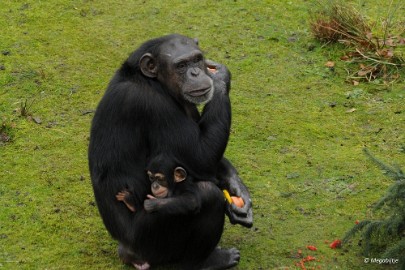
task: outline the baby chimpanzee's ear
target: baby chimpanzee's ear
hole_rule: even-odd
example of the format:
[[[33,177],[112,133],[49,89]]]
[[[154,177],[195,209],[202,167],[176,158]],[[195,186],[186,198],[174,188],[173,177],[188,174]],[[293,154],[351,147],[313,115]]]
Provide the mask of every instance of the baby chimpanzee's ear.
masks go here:
[[[176,183],[177,183],[181,182],[185,180],[187,176],[187,174],[184,168],[180,167],[176,167],[174,171],[174,179]]]

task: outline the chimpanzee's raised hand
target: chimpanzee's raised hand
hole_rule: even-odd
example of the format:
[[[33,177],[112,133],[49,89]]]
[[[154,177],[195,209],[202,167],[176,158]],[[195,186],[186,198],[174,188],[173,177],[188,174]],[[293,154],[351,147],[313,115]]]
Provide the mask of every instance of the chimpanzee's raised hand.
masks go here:
[[[220,90],[225,94],[229,94],[230,88],[231,74],[227,67],[224,65],[215,62],[211,60],[206,59],[205,61],[208,69],[209,70],[209,74],[214,81],[214,86],[216,90]]]

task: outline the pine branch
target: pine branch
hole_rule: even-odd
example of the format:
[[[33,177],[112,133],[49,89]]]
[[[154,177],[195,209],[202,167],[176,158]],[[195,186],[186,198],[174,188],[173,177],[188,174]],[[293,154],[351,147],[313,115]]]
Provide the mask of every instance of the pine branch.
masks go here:
[[[362,221],[357,224],[351,229],[347,232],[342,241],[344,244],[346,243],[359,232],[363,230],[363,228],[367,227],[371,222],[372,221],[364,220],[366,221]]]
[[[405,258],[405,238],[404,238],[391,247],[387,249],[381,257],[386,258]],[[402,262],[402,267],[404,267],[405,265],[405,260],[401,260]],[[402,254],[402,257],[398,257],[398,254]]]
[[[383,222],[381,221],[372,221],[366,226],[364,231],[362,235],[363,236],[364,244],[364,255],[367,256],[370,254],[371,249],[371,245],[373,238],[373,234],[377,233]]]
[[[362,232],[361,236],[363,241],[363,252],[365,256],[369,256],[373,248],[377,248],[379,250],[385,250],[383,257],[400,258],[405,258],[405,176],[402,170],[398,167],[395,168],[388,165],[371,155],[368,149],[364,149],[365,154],[382,168],[390,176],[396,181],[389,187],[384,197],[377,202],[373,209],[382,213],[385,218],[373,221],[367,220],[363,221],[356,225],[350,230],[346,234],[343,240],[344,244],[357,233],[361,231]],[[405,261],[400,262],[402,269],[405,269]]]
[[[387,165],[378,159],[373,156],[367,148],[364,148],[363,150],[368,157],[376,163],[388,174],[393,178],[398,181],[403,180],[405,180],[405,175],[401,169],[399,168],[396,169]]]

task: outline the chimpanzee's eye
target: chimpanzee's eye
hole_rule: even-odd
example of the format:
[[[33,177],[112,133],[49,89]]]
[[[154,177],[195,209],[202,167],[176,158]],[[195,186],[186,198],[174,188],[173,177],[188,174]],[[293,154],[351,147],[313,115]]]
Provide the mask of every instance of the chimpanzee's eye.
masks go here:
[[[187,65],[187,63],[185,62],[181,62],[177,64],[176,67],[177,69],[181,71],[186,69]]]

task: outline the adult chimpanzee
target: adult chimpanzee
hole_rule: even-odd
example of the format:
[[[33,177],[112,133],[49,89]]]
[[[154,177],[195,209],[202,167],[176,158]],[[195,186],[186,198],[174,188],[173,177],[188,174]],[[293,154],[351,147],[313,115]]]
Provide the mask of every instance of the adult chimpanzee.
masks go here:
[[[252,224],[252,213],[249,192],[239,177],[234,167],[223,156],[229,135],[231,113],[229,97],[230,81],[230,74],[224,65],[209,62],[209,66],[216,69],[216,73],[207,72],[207,63],[195,40],[179,35],[169,35],[146,42],[127,59],[112,79],[96,111],[92,125],[89,150],[89,164],[93,187],[97,204],[104,223],[111,235],[120,242],[119,255],[126,262],[148,262],[152,265],[174,262],[179,263],[185,269],[224,269],[236,264],[239,259],[239,252],[234,249],[223,249],[215,248],[223,232],[223,217],[219,218],[208,209],[195,215],[175,216],[166,216],[147,214],[143,208],[143,203],[150,189],[150,182],[145,172],[146,162],[159,153],[169,153],[181,158],[191,175],[200,180],[218,179],[218,186],[226,188],[231,194],[242,197],[245,203],[244,208],[238,208],[232,204],[228,205],[227,213],[232,223],[239,223],[250,228]],[[129,211],[125,205],[116,200],[115,195],[124,188],[134,195],[135,214]],[[201,115],[194,104],[207,102]],[[212,191],[212,202],[218,200],[218,192]]]

